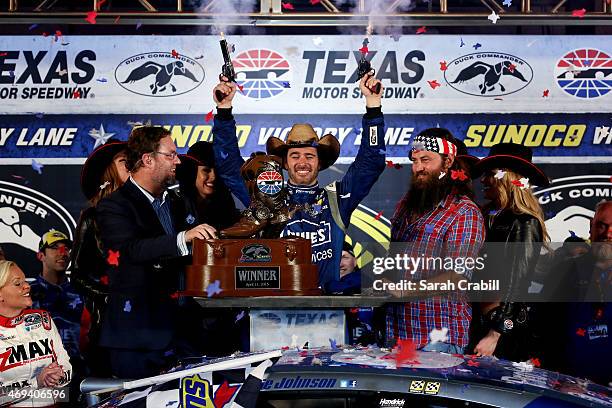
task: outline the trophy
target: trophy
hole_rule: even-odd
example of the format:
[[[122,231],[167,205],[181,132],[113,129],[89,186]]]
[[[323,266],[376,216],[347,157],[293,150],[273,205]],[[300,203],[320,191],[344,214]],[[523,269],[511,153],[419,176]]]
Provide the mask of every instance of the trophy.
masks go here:
[[[279,237],[286,224],[300,207],[289,203],[282,173],[282,161],[279,157],[257,152],[241,167],[241,174],[248,189],[251,201],[249,207],[243,211],[239,222],[219,232],[221,239],[193,240],[193,264],[186,268],[186,282],[184,294],[192,296],[211,296],[206,290],[211,284],[221,288],[221,292],[214,296],[226,297],[319,295],[317,266],[311,262],[311,241],[300,237]]]

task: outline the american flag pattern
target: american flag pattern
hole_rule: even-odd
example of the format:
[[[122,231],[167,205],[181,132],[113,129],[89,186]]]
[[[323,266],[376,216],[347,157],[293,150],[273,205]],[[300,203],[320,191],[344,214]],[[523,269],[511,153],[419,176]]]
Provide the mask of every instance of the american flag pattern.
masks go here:
[[[457,152],[457,147],[452,143],[442,138],[425,135],[419,135],[414,138],[411,151],[425,150],[435,152],[441,154],[456,156]]]

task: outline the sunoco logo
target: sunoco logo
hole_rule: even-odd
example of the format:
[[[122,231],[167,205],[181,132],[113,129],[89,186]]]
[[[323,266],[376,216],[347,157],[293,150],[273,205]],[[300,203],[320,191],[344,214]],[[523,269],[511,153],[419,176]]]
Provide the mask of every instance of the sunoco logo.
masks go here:
[[[556,179],[552,181],[550,187],[534,192],[543,208],[545,214],[547,231],[551,238],[551,242],[558,243],[562,242],[571,235],[572,230],[577,236],[587,239],[590,235],[590,224],[596,204],[603,199],[609,199],[612,195],[612,185],[609,175],[584,175]]]
[[[66,234],[72,241],[76,222],[65,208],[55,200],[33,189],[9,182],[0,181],[0,244],[10,244],[5,249],[11,256],[25,271],[33,262],[36,268],[40,267],[39,263],[35,260],[30,251],[37,252],[40,238],[44,233],[51,229],[56,229]]]
[[[447,64],[447,70],[443,72],[445,80],[453,89],[466,94],[478,96],[493,97],[511,94],[520,91],[530,83],[533,77],[533,70],[527,62],[520,58],[509,54],[493,52],[483,52],[466,55],[458,58]]]
[[[141,95],[147,96],[162,97],[180,95],[192,91],[203,82],[205,75],[203,67],[196,61],[184,55],[179,55],[175,58],[171,53],[163,52],[150,52],[130,57],[121,62],[115,71],[115,78],[122,87],[131,92]]]
[[[250,98],[260,99],[273,97],[281,93],[288,88],[292,78],[289,64],[285,57],[274,51],[263,49],[251,49],[238,54],[232,61],[237,72],[237,80],[243,88],[244,95]]]

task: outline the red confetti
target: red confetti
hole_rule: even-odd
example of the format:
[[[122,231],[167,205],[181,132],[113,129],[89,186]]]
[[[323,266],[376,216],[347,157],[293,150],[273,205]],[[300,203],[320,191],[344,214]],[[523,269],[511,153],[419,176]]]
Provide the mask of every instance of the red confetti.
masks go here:
[[[416,34],[423,34],[427,32],[427,30],[425,26],[422,26],[420,27],[416,30]]]
[[[586,13],[586,9],[584,8],[580,9],[577,9],[572,11],[572,16],[575,17],[583,18],[584,17]]]
[[[119,19],[120,21],[121,16],[117,16],[114,21],[114,24],[118,23]]]
[[[396,350],[396,365],[398,366],[404,363],[409,363],[416,360],[416,344],[409,340],[398,339],[398,344]]]
[[[467,362],[468,366],[478,367],[480,363],[476,361],[472,360],[468,360]]]
[[[177,59],[179,58],[179,54],[176,50],[172,49],[171,52],[171,54],[173,58],[177,58]]]
[[[78,99],[81,97],[81,94],[79,90],[75,90],[73,94],[73,98]]]
[[[240,92],[244,94],[244,90],[243,92],[244,86],[237,83],[236,84],[236,85],[240,91]]]
[[[549,97],[549,90],[547,89],[543,91],[543,93],[542,97],[546,97],[545,98]]]
[[[315,5],[320,3],[320,0],[310,0],[310,4],[314,6]]]
[[[108,287],[109,283],[109,279],[108,275],[105,275],[100,278],[100,283],[104,284],[102,285],[107,285]]]
[[[44,32],[42,34],[43,37],[47,37],[48,35],[48,33]]]
[[[514,185],[521,187],[523,186],[522,182],[519,180],[513,180],[510,182]]]
[[[214,394],[214,398],[213,405],[216,407],[222,407],[226,405],[232,398],[237,391],[240,386],[230,386],[226,380],[223,383]]]
[[[447,69],[447,62],[445,61],[440,61],[440,70],[442,71],[446,71]]]
[[[99,0],[96,4],[97,8],[99,8],[107,1],[105,0]]]
[[[57,42],[59,38],[63,37],[62,36],[62,32],[60,30],[56,30],[54,37],[54,41]]]
[[[348,311],[352,314],[357,314],[359,312],[359,308],[352,308]]]
[[[173,293],[170,296],[171,299],[178,299],[179,295],[178,291]]]
[[[441,86],[442,85],[438,83],[437,80],[433,80],[431,81],[427,81],[430,86],[432,89],[436,89],[436,88]]]
[[[510,72],[514,72],[514,71],[516,67],[516,65],[512,64],[511,63],[508,67],[508,69]]]
[[[540,360],[537,358],[531,358],[530,360],[531,364],[535,367],[540,367],[541,365]]]
[[[294,10],[294,6],[290,3],[281,3],[283,9],[290,10]]]
[[[393,161],[388,160],[386,161],[387,167],[394,167],[394,165]]]
[[[86,17],[85,20],[91,24],[96,24],[96,22],[97,12],[93,11],[89,12],[88,12]]]
[[[367,46],[364,46],[358,50],[361,54],[366,55],[368,54],[369,50]]]
[[[585,336],[586,332],[583,328],[579,328],[576,332],[577,335],[583,337]]]
[[[403,168],[403,165],[399,164],[400,163],[395,163],[392,161],[387,160],[386,163],[387,167],[393,168],[394,167],[395,169],[399,169]]]
[[[451,179],[456,180],[464,181],[464,180],[468,179],[468,177],[465,173],[463,169],[459,169],[461,170],[451,170]]]
[[[108,252],[107,263],[110,265],[119,266],[119,262],[120,252],[118,251],[113,251],[109,249]]]
[[[205,121],[207,123],[209,123],[213,118],[214,117],[213,110],[212,110],[206,114]]]
[[[375,220],[379,220],[383,214],[383,211],[380,211],[374,218]]]
[[[6,56],[9,54],[6,52],[2,52],[4,53],[0,53],[0,56]]]

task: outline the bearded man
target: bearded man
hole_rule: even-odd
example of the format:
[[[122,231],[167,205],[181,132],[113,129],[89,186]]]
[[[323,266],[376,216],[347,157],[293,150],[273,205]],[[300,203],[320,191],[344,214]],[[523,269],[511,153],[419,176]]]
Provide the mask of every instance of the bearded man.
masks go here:
[[[415,137],[410,154],[412,162],[412,179],[409,189],[398,204],[392,220],[391,234],[392,242],[408,242],[406,254],[413,257],[450,257],[454,259],[466,257],[476,258],[485,238],[484,220],[478,207],[471,199],[472,194],[469,184],[469,169],[465,160],[457,160],[458,153],[464,154],[458,148],[459,143],[447,129],[431,128],[423,131]],[[436,296],[408,303],[395,304],[388,307],[386,320],[387,332],[387,341],[391,343],[400,339],[412,341],[416,347],[425,351],[437,351],[463,354],[463,349],[467,346],[472,310],[464,294],[452,293],[444,297]],[[433,270],[411,271],[413,279],[426,279],[429,284],[471,278],[471,269],[460,272]],[[433,330],[448,330],[448,341],[430,343],[430,335]]]

